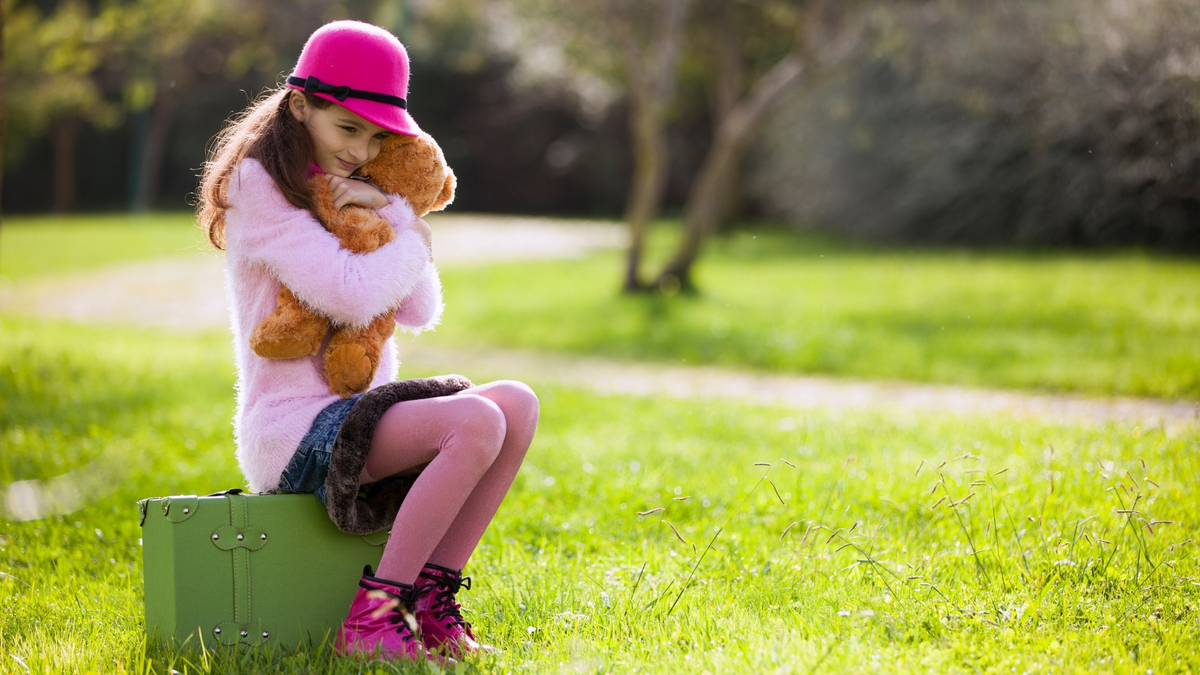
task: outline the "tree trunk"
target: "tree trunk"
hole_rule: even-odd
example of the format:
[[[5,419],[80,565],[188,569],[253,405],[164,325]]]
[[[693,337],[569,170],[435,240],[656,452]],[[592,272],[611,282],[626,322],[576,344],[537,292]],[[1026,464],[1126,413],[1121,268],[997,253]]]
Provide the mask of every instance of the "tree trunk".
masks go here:
[[[6,98],[4,58],[5,45],[4,41],[5,29],[6,3],[0,0],[0,225],[2,225],[3,215],[3,162],[5,146],[5,131],[6,119],[5,112],[7,103]]]
[[[691,275],[691,269],[700,252],[703,241],[714,232],[720,217],[725,184],[730,180],[740,161],[748,136],[772,105],[803,72],[803,64],[798,56],[790,55],[771,68],[729,114],[719,128],[713,143],[690,190],[684,210],[684,234],[678,249],[657,279],[657,287],[666,292],[677,290],[691,290],[695,288]]]
[[[630,128],[634,159],[634,170],[625,212],[630,234],[623,291],[629,293],[646,289],[639,275],[644,249],[645,236],[651,222],[659,210],[666,181],[667,149],[663,123],[675,84],[687,0],[663,0],[651,44],[659,47],[648,73],[642,54],[646,48],[632,40],[626,42],[625,65],[630,97]]]
[[[175,119],[178,99],[173,90],[167,87],[159,87],[159,93],[151,110],[149,122],[141,148],[142,154],[138,160],[138,169],[135,174],[130,207],[133,212],[145,212],[152,208],[158,195],[160,178],[167,145],[168,134]]]
[[[64,213],[74,210],[76,198],[76,141],[83,122],[76,116],[70,116],[59,121],[53,128],[51,134],[54,158],[54,191],[53,212]]]
[[[629,243],[626,272],[623,288],[624,292],[635,292],[645,289],[640,277],[640,267],[644,249],[645,234],[660,205],[666,181],[666,142],[660,118],[646,104],[631,101],[630,126],[634,156],[634,168],[625,215],[629,230]]]

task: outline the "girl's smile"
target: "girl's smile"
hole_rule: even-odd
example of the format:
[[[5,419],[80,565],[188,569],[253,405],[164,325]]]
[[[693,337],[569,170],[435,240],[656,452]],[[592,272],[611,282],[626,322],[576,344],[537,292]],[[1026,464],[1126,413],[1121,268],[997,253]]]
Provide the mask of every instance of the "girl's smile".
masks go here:
[[[321,108],[311,103],[302,92],[295,91],[290,95],[289,106],[294,117],[305,125],[313,141],[313,160],[322,171],[335,176],[348,177],[361,166],[374,158],[380,152],[382,140],[393,133],[338,105],[330,103],[327,107]]]

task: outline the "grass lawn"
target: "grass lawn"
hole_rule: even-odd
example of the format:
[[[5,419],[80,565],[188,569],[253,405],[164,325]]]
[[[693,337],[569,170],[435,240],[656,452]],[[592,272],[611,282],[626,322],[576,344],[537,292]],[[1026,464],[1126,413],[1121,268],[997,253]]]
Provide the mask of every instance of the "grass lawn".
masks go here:
[[[37,216],[7,217],[0,229],[0,283],[20,281],[35,277],[93,269],[126,261],[199,252],[207,245],[190,212],[142,215],[116,214],[81,216]]]
[[[621,297],[616,291],[623,260],[617,251],[569,261],[527,262],[442,270],[448,307],[441,327],[426,339],[432,344],[548,349],[625,359],[725,365],[775,371],[1104,394],[1200,399],[1200,261],[1130,252],[1103,254],[972,253],[949,250],[883,250],[761,229],[716,239],[696,271],[702,294],[690,297]],[[0,234],[0,276],[13,280],[147,257],[203,251],[202,237],[187,213],[141,217],[9,218]],[[651,240],[651,258],[668,253],[674,234],[669,224],[661,225]]]
[[[1200,670],[1200,588],[1196,555],[1200,432],[1119,425],[1091,428],[1042,425],[1005,419],[806,412],[726,404],[597,396],[533,383],[543,399],[542,427],[508,500],[468,569],[477,584],[465,595],[469,619],[502,653],[460,667],[463,672],[881,672],[1087,672],[1168,673]],[[0,330],[0,484],[71,474],[93,502],[81,511],[37,521],[0,524],[0,672],[417,672],[424,669],[340,659],[321,649],[197,653],[144,644],[141,619],[141,579],[137,498],[213,491],[241,484],[231,443],[232,369],[228,338],[78,327],[3,317]]]
[[[568,351],[626,359],[749,367],[763,370],[1103,394],[1200,399],[1200,260],[1162,258],[1140,253],[1084,254],[977,253],[930,250],[877,250],[769,231],[740,233],[716,241],[699,264],[696,277],[702,294],[692,297],[622,297],[616,293],[622,254],[613,251],[583,260],[509,264],[443,271],[448,310],[432,342],[455,345],[478,344]],[[663,251],[670,237],[660,228],[655,248]]]

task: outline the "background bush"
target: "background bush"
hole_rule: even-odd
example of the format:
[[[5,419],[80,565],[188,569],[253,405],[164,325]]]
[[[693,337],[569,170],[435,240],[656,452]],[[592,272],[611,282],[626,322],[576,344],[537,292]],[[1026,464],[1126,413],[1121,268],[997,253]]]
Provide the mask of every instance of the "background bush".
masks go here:
[[[814,86],[794,92],[763,136],[750,186],[769,211],[798,224],[812,224],[872,240],[999,245],[1105,246],[1139,244],[1177,251],[1200,251],[1200,5],[1184,0],[1040,0],[1036,2],[879,3],[865,14],[867,43],[849,63]]]

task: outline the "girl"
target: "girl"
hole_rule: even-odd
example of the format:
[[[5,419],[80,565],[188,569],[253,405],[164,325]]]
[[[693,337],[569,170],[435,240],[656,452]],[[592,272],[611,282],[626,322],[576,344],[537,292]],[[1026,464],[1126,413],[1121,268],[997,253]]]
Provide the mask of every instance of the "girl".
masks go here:
[[[205,167],[199,194],[199,220],[213,246],[227,251],[227,271],[238,376],[235,428],[239,462],[253,491],[316,492],[322,500],[334,439],[358,398],[342,399],[331,393],[322,375],[322,355],[271,361],[255,355],[247,343],[254,327],[273,309],[280,284],[286,284],[299,299],[339,323],[361,324],[394,306],[398,324],[415,332],[434,326],[442,308],[440,284],[430,253],[430,230],[401,198],[352,178],[355,171],[379,153],[381,140],[389,134],[417,135],[421,132],[406,110],[409,61],[402,43],[382,28],[342,20],[320,28],[309,39],[286,85],[261,97],[222,131]],[[401,402],[385,410],[374,432],[359,483],[367,485],[395,475],[417,475],[397,514],[377,572],[366,569],[335,644],[341,653],[383,653],[396,658],[417,659],[436,647],[457,654],[483,649],[462,617],[456,594],[469,580],[460,574],[510,487],[536,430],[539,401],[524,383],[501,381],[468,389],[451,396]],[[367,255],[350,254],[313,218],[308,178],[323,173],[333,191],[336,207],[354,204],[375,209],[398,231],[394,241]],[[394,344],[390,339],[372,388],[394,380],[397,367]]]

